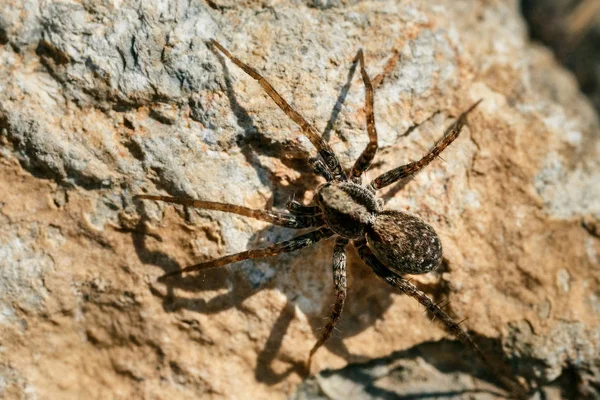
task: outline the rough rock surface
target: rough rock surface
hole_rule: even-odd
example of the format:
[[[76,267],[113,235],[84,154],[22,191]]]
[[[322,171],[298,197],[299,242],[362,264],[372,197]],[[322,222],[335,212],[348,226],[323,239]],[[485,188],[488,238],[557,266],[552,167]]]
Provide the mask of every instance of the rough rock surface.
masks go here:
[[[283,208],[290,197],[309,202],[320,179],[314,176],[306,160],[315,153],[298,129],[244,73],[209,50],[204,41],[213,37],[263,73],[300,112],[317,125],[348,168],[366,144],[363,86],[352,62],[358,48],[364,48],[369,74],[377,79],[376,117],[381,149],[369,177],[421,156],[460,112],[480,98],[485,99],[458,140],[422,173],[381,193],[388,207],[418,214],[439,230],[446,258],[440,271],[414,279],[435,300],[450,299],[447,311],[465,324],[491,357],[534,385],[543,386],[547,397],[600,397],[600,133],[596,114],[576,88],[575,80],[557,65],[548,51],[529,43],[515,1],[320,1],[226,0],[150,2],[132,1],[1,1],[0,10],[0,398],[302,398],[489,397],[502,392],[469,351],[446,336],[415,301],[392,291],[349,252],[349,296],[338,335],[317,354],[312,372],[330,369],[302,383],[303,363],[332,304],[331,241],[276,258],[244,263],[159,284],[155,279],[165,272],[202,260],[291,237],[295,233],[241,217],[131,200],[134,193],[149,192],[235,203],[257,208]]]

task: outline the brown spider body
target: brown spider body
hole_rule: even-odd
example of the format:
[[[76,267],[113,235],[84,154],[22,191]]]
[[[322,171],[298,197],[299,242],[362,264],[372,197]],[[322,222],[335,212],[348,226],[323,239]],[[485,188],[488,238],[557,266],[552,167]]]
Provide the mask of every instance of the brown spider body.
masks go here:
[[[402,212],[383,209],[373,190],[352,182],[342,182],[340,183],[326,183],[320,187],[315,197],[315,201],[321,210],[324,221],[328,228],[340,236],[352,240],[366,238],[369,246],[378,258],[390,269],[399,274],[421,274],[429,272],[438,267],[442,258],[442,250],[441,243],[434,229],[418,217]]]
[[[259,83],[280,108],[298,125],[317,150],[320,157],[314,164],[315,170],[328,181],[317,189],[314,206],[306,206],[291,200],[287,206],[288,212],[269,210],[257,210],[237,205],[156,195],[139,195],[135,198],[162,201],[205,209],[234,213],[294,229],[313,228],[308,232],[297,236],[293,239],[262,248],[248,250],[207,261],[168,273],[163,278],[226,265],[248,259],[257,259],[293,251],[312,245],[325,238],[336,237],[333,252],[333,278],[336,295],[336,301],[327,323],[323,328],[320,338],[310,351],[308,362],[309,367],[313,355],[331,335],[342,312],[347,293],[345,248],[352,242],[362,260],[381,278],[395,288],[419,301],[430,313],[444,324],[448,331],[470,347],[497,377],[516,395],[521,396],[525,391],[523,387],[504,374],[490,361],[466,332],[440,307],[401,275],[426,273],[438,267],[442,258],[442,246],[434,229],[419,218],[404,212],[383,209],[383,203],[375,195],[376,191],[393,183],[413,175],[430,163],[457,138],[466,122],[467,115],[475,109],[480,100],[463,112],[447,130],[441,140],[421,159],[383,173],[363,187],[360,178],[371,164],[378,148],[373,106],[374,102],[374,90],[365,68],[362,50],[357,54],[366,96],[365,107],[369,142],[349,172],[345,172],[333,150],[312,125],[286,102],[270,83],[255,70],[232,55],[220,44],[213,40],[208,43],[233,62]]]

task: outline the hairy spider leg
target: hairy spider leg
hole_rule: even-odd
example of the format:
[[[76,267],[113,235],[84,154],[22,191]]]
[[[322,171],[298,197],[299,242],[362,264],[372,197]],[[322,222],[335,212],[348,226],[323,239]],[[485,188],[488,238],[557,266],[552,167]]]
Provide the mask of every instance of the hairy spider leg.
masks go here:
[[[360,62],[362,79],[365,87],[365,98],[366,120],[367,129],[369,138],[369,142],[367,146],[356,161],[351,171],[350,176],[351,179],[359,179],[363,172],[368,169],[378,149],[377,136],[374,113],[374,89],[365,68],[364,58],[362,49],[358,52],[357,56]]]
[[[388,269],[372,252],[368,246],[365,239],[360,239],[352,242],[362,260],[381,278],[396,289],[415,299],[425,307],[430,313],[443,322],[447,331],[473,350],[477,356],[502,383],[517,397],[523,397],[527,391],[526,389],[498,369],[488,358],[467,332],[462,329],[453,319],[430,298],[423,292],[407,280]]]
[[[483,101],[479,100],[459,116],[455,123],[450,126],[445,132],[443,138],[430,150],[428,154],[423,157],[419,160],[396,168],[382,174],[372,181],[370,185],[376,189],[380,189],[416,173],[425,167],[432,161],[458,137],[467,121],[467,115],[471,112]]]
[[[136,195],[133,199],[143,199],[160,201],[198,208],[203,209],[221,211],[240,215],[271,223],[275,225],[296,229],[322,226],[324,222],[321,216],[316,214],[310,215],[308,214],[300,215],[277,211],[263,210],[257,210],[238,205],[189,199],[155,195]]]
[[[331,173],[334,180],[339,181],[346,181],[347,178],[337,157],[328,143],[324,141],[318,131],[311,124],[286,102],[270,83],[255,70],[234,56],[220,44],[213,39],[209,43],[216,47],[219,51],[250,76],[257,81],[283,112],[297,124],[319,153],[328,169]]]
[[[216,259],[185,267],[185,268],[165,274],[158,280],[163,280],[167,278],[180,275],[184,273],[194,272],[212,268],[221,267],[233,263],[250,259],[258,259],[295,251],[312,245],[323,239],[333,236],[334,232],[326,228],[321,228],[316,230],[297,236],[290,240],[277,243],[267,247],[248,250],[242,252],[221,257]]]
[[[345,249],[348,243],[348,239],[341,237],[337,237],[333,251],[333,278],[336,295],[336,301],[333,307],[333,311],[329,317],[327,323],[323,329],[321,336],[310,351],[307,365],[309,370],[311,364],[312,358],[318,349],[327,341],[340,317],[343,309],[347,293],[346,268],[346,258]]]

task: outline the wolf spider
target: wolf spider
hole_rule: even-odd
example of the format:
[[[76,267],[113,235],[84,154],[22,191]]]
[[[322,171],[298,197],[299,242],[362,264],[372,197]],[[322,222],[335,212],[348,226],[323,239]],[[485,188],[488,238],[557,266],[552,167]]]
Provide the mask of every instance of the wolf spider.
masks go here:
[[[336,237],[333,252],[333,277],[336,299],[333,310],[318,340],[310,351],[307,363],[308,369],[314,354],[330,336],[341,315],[347,293],[345,248],[351,242],[364,262],[380,277],[393,287],[417,300],[436,318],[442,321],[448,331],[473,350],[483,362],[513,393],[523,393],[522,386],[499,370],[487,357],[467,333],[437,304],[402,275],[427,273],[437,268],[442,260],[442,246],[434,229],[418,217],[399,211],[384,209],[382,201],[376,197],[376,191],[402,179],[412,176],[430,163],[458,137],[467,120],[467,115],[477,107],[481,99],[459,115],[458,119],[446,130],[442,139],[421,159],[393,169],[380,175],[366,185],[362,184],[363,173],[369,168],[378,148],[374,114],[374,89],[366,71],[362,49],[357,54],[366,94],[366,120],[369,142],[348,173],[344,170],[332,149],[313,126],[286,102],[267,80],[254,69],[235,57],[218,42],[212,39],[209,43],[259,83],[285,114],[298,124],[304,134],[318,151],[320,158],[313,161],[313,168],[328,181],[317,188],[314,206],[305,206],[293,200],[287,204],[287,212],[251,209],[243,206],[207,201],[155,195],[138,195],[134,198],[161,201],[204,209],[229,212],[293,229],[314,228],[312,231],[264,248],[253,249],[207,261],[165,274],[160,279],[222,266],[249,259],[258,259],[295,251],[331,237]]]

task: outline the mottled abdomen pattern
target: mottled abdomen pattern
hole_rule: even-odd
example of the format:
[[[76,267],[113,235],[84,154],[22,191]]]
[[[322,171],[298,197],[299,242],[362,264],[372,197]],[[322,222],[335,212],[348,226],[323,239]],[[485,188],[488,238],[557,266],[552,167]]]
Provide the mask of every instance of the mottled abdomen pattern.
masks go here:
[[[367,231],[367,241],[369,246],[378,258],[389,268],[400,275],[407,274],[421,274],[429,272],[440,265],[442,257],[442,248],[440,240],[432,227],[417,217],[400,211],[388,210],[377,215],[375,222]]]

